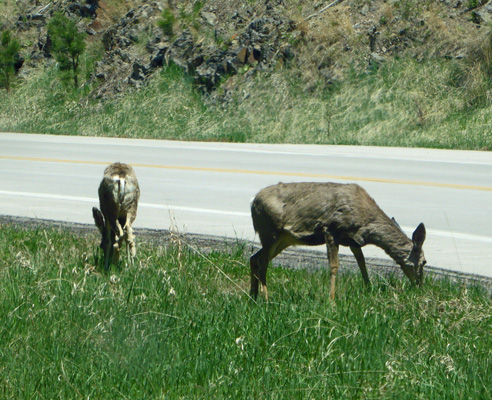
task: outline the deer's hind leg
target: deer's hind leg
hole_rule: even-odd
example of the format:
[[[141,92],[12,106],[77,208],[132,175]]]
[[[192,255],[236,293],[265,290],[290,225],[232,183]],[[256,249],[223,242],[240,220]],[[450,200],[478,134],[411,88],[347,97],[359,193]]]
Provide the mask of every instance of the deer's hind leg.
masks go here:
[[[266,270],[265,263],[265,258],[264,256],[265,252],[263,247],[260,250],[250,257],[251,282],[250,293],[251,297],[256,300],[258,294],[259,284],[260,270],[265,276],[266,281],[266,272],[263,273],[263,270]],[[266,262],[268,265],[268,260]]]
[[[261,284],[261,288],[266,300],[268,301],[268,293],[266,280],[268,265],[270,261],[291,244],[284,235],[280,235],[277,240],[270,243],[263,244],[263,247],[250,258],[251,278],[251,284],[250,295],[255,299],[257,298],[259,282]]]
[[[117,218],[116,217],[114,226],[113,228],[115,232],[115,242],[114,246],[117,247],[117,246],[121,248],[121,243],[123,242],[124,238],[124,231],[119,219]]]
[[[120,253],[123,243],[125,239],[125,234],[118,218],[115,218],[114,225],[112,228],[113,230],[113,237],[114,235],[113,244],[113,250],[112,248],[113,254],[112,261],[114,265],[118,266],[119,265],[119,261]]]
[[[133,261],[136,255],[136,252],[135,237],[134,237],[131,225],[128,225],[125,229],[125,237],[127,245],[127,255],[128,261],[130,265],[133,265]]]
[[[135,237],[133,233],[132,225],[131,224],[134,219],[135,219],[130,212],[127,216],[126,222],[124,228],[123,228],[126,234],[126,237],[127,245],[129,248],[129,254],[133,259],[136,255],[136,252]]]
[[[105,271],[108,271],[110,266],[110,260],[114,259],[114,251],[113,242],[114,234],[110,224],[106,219],[105,229],[105,233],[103,235],[105,238],[102,243],[104,256],[104,267]]]

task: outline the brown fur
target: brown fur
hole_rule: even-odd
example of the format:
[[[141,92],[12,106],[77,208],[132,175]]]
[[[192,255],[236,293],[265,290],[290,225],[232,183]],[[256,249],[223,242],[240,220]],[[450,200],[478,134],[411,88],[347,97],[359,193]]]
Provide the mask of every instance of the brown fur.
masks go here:
[[[136,253],[135,241],[132,229],[132,225],[136,217],[140,192],[139,186],[135,173],[130,165],[121,163],[113,163],[106,168],[98,190],[100,205],[100,210],[95,207],[93,209],[93,215],[95,223],[102,235],[101,247],[104,252],[104,265],[106,270],[109,269],[110,258],[116,266],[119,261],[119,255],[123,241],[127,242],[128,253],[131,258],[135,257]]]
[[[262,189],[255,197],[251,206],[253,225],[260,238],[262,248],[250,258],[251,276],[251,296],[257,298],[259,281],[267,299],[266,276],[269,261],[290,245],[317,245],[326,244],[331,274],[330,291],[330,298],[335,299],[335,281],[339,263],[338,258],[339,245],[350,247],[357,261],[365,282],[369,285],[369,280],[363,254],[361,248],[367,244],[379,246],[399,264],[404,272],[412,282],[420,283],[423,276],[423,266],[426,261],[421,247],[425,239],[425,227],[421,223],[415,231],[412,240],[408,239],[398,225],[385,214],[363,188],[356,184],[318,183],[282,183]]]

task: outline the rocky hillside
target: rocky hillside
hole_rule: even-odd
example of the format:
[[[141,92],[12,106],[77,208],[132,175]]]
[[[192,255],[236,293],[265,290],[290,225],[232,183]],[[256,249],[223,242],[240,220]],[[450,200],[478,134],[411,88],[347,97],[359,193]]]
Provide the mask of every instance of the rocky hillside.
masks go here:
[[[410,56],[417,59],[435,57],[463,60],[473,63],[475,57],[483,57],[485,45],[490,48],[489,25],[492,20],[492,2],[476,0],[461,1],[455,0],[424,1],[420,0],[353,0],[323,1],[259,0],[255,1],[219,0],[118,1],[114,0],[27,0],[15,2],[7,0],[0,22],[0,30],[10,29],[20,39],[24,62],[18,65],[18,77],[27,77],[31,71],[53,61],[50,52],[50,39],[47,35],[46,23],[56,11],[61,11],[78,22],[79,29],[87,32],[88,45],[102,49],[86,82],[92,88],[91,97],[102,100],[123,95],[132,88],[139,88],[162,67],[173,63],[187,72],[204,94],[214,101],[228,101],[233,93],[247,90],[248,77],[285,67],[297,70],[306,91],[328,86],[343,79],[350,69],[368,69],[399,56]]]

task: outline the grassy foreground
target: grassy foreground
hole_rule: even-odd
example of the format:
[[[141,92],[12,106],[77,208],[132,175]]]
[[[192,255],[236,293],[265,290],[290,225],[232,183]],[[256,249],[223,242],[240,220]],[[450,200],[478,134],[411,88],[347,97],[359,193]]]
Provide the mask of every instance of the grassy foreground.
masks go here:
[[[139,237],[137,263],[106,275],[94,268],[98,241],[95,235],[80,235],[61,229],[25,229],[6,224],[0,226],[0,397],[7,399],[89,399],[262,398],[375,399],[492,399],[492,307],[490,295],[481,287],[467,287],[448,281],[427,279],[424,288],[416,289],[397,278],[372,275],[373,290],[365,290],[359,274],[343,273],[338,282],[336,306],[328,300],[328,273],[272,268],[269,274],[271,303],[249,301],[246,292],[249,283],[247,261],[249,250],[239,245],[224,252],[217,251],[207,255],[177,242],[162,246]]]

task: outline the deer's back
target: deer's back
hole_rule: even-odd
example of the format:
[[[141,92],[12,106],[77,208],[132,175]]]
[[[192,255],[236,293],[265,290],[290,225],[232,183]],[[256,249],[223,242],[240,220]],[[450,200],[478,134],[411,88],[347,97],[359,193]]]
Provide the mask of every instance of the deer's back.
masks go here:
[[[252,202],[252,214],[255,230],[262,236],[269,235],[273,232],[277,235],[283,232],[287,232],[298,241],[308,244],[320,244],[324,242],[323,232],[326,228],[343,242],[352,243],[353,240],[362,245],[362,230],[374,220],[384,214],[363,188],[356,184],[320,183],[282,183],[262,189]]]
[[[105,215],[112,215],[116,217],[124,216],[131,211],[136,214],[140,192],[138,182],[135,173],[130,165],[121,163],[115,163],[108,166],[105,170],[103,178],[99,188],[99,194],[101,210]]]

